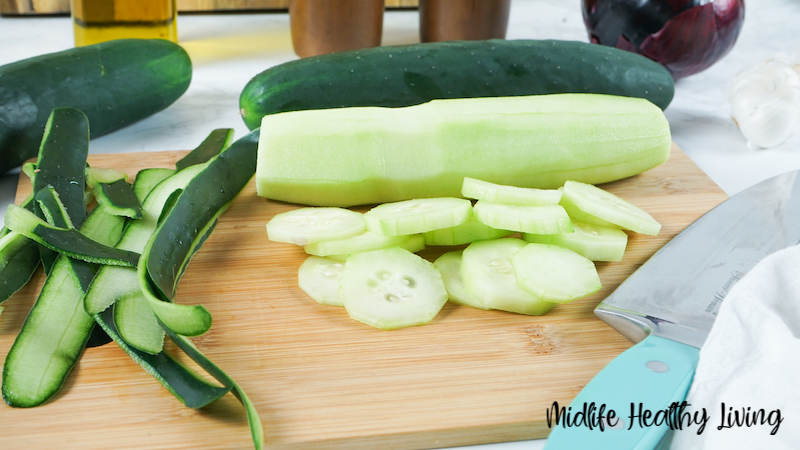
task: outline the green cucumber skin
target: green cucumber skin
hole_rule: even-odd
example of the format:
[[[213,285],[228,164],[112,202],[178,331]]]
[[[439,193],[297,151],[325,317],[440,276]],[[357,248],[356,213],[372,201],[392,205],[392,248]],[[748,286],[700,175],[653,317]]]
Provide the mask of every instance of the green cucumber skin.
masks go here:
[[[83,111],[88,117],[91,124],[91,136],[96,137],[122,128],[164,109],[180,97],[188,87],[193,73],[189,55],[178,45],[165,40],[130,39],[107,42],[34,57],[0,67],[0,174],[18,166],[27,159],[36,156],[45,123],[51,111],[58,107],[72,107]]]
[[[112,183],[100,183],[94,193],[98,203],[102,203],[111,211],[115,214],[135,219],[142,219],[142,214],[141,205],[131,185],[125,180],[119,180]]]
[[[86,206],[84,200],[84,193],[86,182],[86,163],[89,147],[89,120],[82,111],[71,108],[56,108],[49,115],[38,153],[37,169],[33,182],[33,192],[37,195],[44,189],[50,187],[57,195],[74,227],[80,227],[86,216]],[[41,206],[37,203],[34,210],[40,218],[45,218],[40,214]],[[62,227],[67,224],[58,222],[54,225]]]
[[[545,40],[488,40],[484,41],[455,41],[382,47],[335,53],[296,60],[273,67],[255,76],[245,87],[240,96],[241,112],[246,125],[251,129],[258,127],[264,115],[288,111],[356,106],[377,106],[394,107],[416,105],[433,99],[450,98],[507,96],[566,93],[596,93],[646,98],[664,110],[674,96],[674,79],[664,67],[640,55],[610,47],[573,41]]]
[[[174,297],[178,281],[188,261],[198,248],[197,244],[205,239],[209,230],[215,223],[219,215],[247,184],[255,173],[260,131],[255,130],[235,142],[221,153],[190,181],[151,239],[151,243],[146,251],[146,269],[158,289],[170,300]]]
[[[9,298],[21,288],[26,285],[39,265],[40,258],[39,247],[35,242],[22,235],[16,235],[10,243],[0,251],[0,305]]]
[[[44,403],[58,391],[83,351],[94,324],[92,319],[82,309],[82,293],[70,275],[71,267],[69,260],[65,257],[60,257],[54,265],[37,301],[31,310],[5,360],[3,367],[2,395],[6,403],[14,407],[33,407]]]
[[[90,270],[76,270],[75,264],[88,268],[82,261],[72,261],[64,255],[58,257],[37,299],[7,355],[3,366],[2,395],[7,404],[14,407],[34,407],[46,402],[58,391],[77,362],[93,331],[96,321],[84,311],[83,299],[87,282],[79,278],[89,277],[94,273]],[[116,241],[122,233],[124,218],[105,213],[102,209],[95,209],[87,218],[81,230],[105,245]]]
[[[231,390],[231,386],[225,387],[219,387],[207,382],[196,372],[180,363],[169,354],[163,351],[153,355],[138,350],[132,347],[120,337],[113,320],[113,310],[110,308],[94,316],[96,322],[129,356],[133,360],[160,383],[172,394],[186,406],[192,408],[200,408],[214,402]]]

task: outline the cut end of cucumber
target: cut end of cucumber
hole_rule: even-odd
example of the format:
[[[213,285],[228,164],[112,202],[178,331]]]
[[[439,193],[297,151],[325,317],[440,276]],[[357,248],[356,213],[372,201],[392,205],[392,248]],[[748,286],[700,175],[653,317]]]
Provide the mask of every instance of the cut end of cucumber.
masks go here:
[[[438,269],[433,264],[406,250],[394,247],[387,249],[355,254],[347,259],[340,283],[339,294],[350,317],[367,325],[384,330],[389,330],[426,324],[436,316],[448,299],[447,292]]]

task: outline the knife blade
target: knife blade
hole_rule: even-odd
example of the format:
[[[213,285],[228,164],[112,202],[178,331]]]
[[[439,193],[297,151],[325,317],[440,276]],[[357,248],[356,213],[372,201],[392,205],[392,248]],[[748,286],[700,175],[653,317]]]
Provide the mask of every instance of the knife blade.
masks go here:
[[[699,218],[671,240],[630,276],[595,309],[595,314],[635,344],[612,361],[586,385],[568,407],[554,408],[549,411],[551,431],[545,449],[601,448],[626,449],[655,449],[668,429],[698,427],[701,416],[691,416],[691,406],[678,407],[685,399],[698,361],[699,351],[712,327],[722,301],[735,283],[763,258],[774,252],[800,243],[800,170],[776,176],[738,193]],[[612,409],[616,417],[607,417]]]

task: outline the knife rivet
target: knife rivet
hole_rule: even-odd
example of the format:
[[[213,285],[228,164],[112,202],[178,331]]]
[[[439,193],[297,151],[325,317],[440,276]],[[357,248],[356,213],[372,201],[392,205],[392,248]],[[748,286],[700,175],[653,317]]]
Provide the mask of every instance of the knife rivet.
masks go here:
[[[646,363],[646,367],[650,370],[657,373],[664,373],[669,371],[669,366],[665,363],[661,361],[651,360]]]

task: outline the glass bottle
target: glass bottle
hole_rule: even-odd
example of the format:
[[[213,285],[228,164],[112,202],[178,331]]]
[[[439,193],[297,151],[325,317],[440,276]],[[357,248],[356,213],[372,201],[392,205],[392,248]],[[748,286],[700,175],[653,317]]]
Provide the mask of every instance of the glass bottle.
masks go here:
[[[177,42],[177,32],[176,23],[177,15],[176,0],[71,0],[71,9],[76,46],[88,45],[115,39],[132,38],[154,39],[158,38]]]

